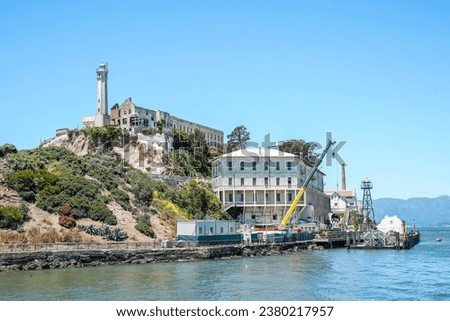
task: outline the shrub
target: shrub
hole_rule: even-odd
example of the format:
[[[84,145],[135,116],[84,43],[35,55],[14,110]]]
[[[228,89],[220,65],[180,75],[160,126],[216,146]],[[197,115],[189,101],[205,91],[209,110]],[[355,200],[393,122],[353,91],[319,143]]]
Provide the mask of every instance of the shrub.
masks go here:
[[[141,205],[148,206],[151,204],[153,196],[154,185],[151,180],[143,173],[135,171],[130,172],[132,173],[128,173],[126,179],[131,185],[131,191],[135,196],[137,202]]]
[[[103,224],[100,228],[96,227],[93,225],[86,226],[82,225],[78,226],[78,229],[87,233],[87,234],[94,235],[98,235],[103,237],[108,240],[117,241],[122,241],[128,238],[127,232],[119,228],[112,228],[107,224]]]
[[[152,238],[156,238],[156,235],[151,226],[148,222],[142,222],[135,225],[135,229],[137,230],[143,234]]]
[[[129,195],[125,192],[117,188],[116,188],[111,191],[111,194],[114,199],[123,209],[127,211],[131,211],[132,209],[131,205],[130,204],[130,200]]]
[[[21,223],[22,223],[25,217],[25,213],[23,211],[16,207],[12,206],[0,206],[0,228],[15,228]]]
[[[10,187],[18,192],[21,197],[27,201],[34,202],[36,197],[36,195],[39,191],[55,184],[58,180],[57,176],[49,172],[45,169],[24,169],[26,170],[21,170],[8,175],[5,180],[6,184]]]
[[[85,128],[82,130],[89,139],[90,144],[93,146],[102,146],[107,148],[112,146],[113,141],[117,140],[121,134],[121,128],[117,126],[113,125],[107,125],[103,127],[99,127]]]
[[[17,153],[17,149],[14,145],[10,144],[5,144],[1,146],[0,147],[0,157],[4,157],[9,154],[13,153]]]
[[[77,224],[75,219],[69,216],[60,216],[58,219],[58,224],[66,228],[71,229],[75,227],[76,227]]]
[[[94,220],[103,222],[110,225],[113,225],[117,224],[117,220],[113,213],[109,209],[104,203],[98,200],[93,200],[90,204],[90,212],[88,217]]]
[[[59,214],[66,217],[69,216],[72,210],[72,208],[69,204],[65,203],[61,205],[59,209]]]
[[[144,128],[141,130],[141,134],[149,136],[152,136],[158,134],[159,132],[157,128]]]

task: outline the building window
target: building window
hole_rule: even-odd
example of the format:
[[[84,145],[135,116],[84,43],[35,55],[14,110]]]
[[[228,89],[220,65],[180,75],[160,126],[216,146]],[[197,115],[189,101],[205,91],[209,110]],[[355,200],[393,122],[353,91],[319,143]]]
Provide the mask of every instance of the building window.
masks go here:
[[[264,183],[267,187],[269,183],[269,181],[268,177],[265,177],[264,179]]]
[[[275,215],[277,214],[273,215],[272,219],[275,220],[277,220],[277,215]]]
[[[245,179],[243,178],[240,179],[241,186],[245,185]]]
[[[264,170],[268,170],[269,169],[269,165],[268,161],[265,161],[264,164]]]
[[[279,202],[281,201],[281,195],[282,194],[278,193],[276,195],[276,201]]]
[[[256,220],[256,215],[252,215],[251,218],[252,220]]]
[[[231,194],[228,194],[228,200],[229,202],[233,202],[233,194],[229,193]]]
[[[228,170],[231,171],[232,169],[232,161],[228,161]]]
[[[198,231],[199,234],[203,234],[203,230],[202,227],[199,227],[198,229],[199,233]]]
[[[286,164],[287,170],[290,170],[288,171],[292,170],[292,162],[288,161]]]
[[[292,193],[287,193],[287,198],[288,202],[292,202],[293,201],[292,197]]]
[[[210,227],[210,231],[209,232],[210,234],[214,234],[214,228],[212,227]]]
[[[220,227],[220,233],[223,234],[224,232],[224,228],[222,227]]]
[[[232,177],[229,177],[228,180],[228,185],[231,186],[232,186],[233,182],[232,184]]]
[[[288,186],[290,187],[292,183],[292,178],[290,177],[287,178],[288,182]]]
[[[278,177],[276,177],[276,186],[280,186],[280,178]]]
[[[256,186],[256,178],[253,178],[252,180],[253,186]]]
[[[257,162],[256,164],[255,160],[252,164],[252,170],[255,171],[256,171]]]
[[[233,227],[230,227],[230,233],[233,233]]]
[[[241,171],[245,169],[245,165],[243,161],[241,161],[240,164],[240,169]]]
[[[280,162],[276,162],[276,170],[279,171],[280,169]]]

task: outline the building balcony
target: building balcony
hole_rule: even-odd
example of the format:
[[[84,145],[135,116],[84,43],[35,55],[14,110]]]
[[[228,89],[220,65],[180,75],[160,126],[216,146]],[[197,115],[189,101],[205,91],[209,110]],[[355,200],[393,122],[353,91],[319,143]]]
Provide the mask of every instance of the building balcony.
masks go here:
[[[228,209],[232,207],[256,207],[254,206],[263,207],[267,206],[272,207],[278,206],[283,207],[287,207],[291,206],[292,202],[270,201],[265,201],[267,202],[261,201],[237,201],[235,202],[223,202],[222,207]],[[298,207],[302,207],[306,205],[307,204],[303,201],[299,201],[296,206]]]

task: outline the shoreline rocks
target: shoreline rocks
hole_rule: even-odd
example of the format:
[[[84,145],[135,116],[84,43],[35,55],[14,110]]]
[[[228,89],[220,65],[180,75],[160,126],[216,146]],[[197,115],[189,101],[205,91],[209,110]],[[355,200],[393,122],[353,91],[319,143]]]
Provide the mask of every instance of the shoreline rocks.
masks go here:
[[[277,255],[301,251],[308,248],[308,244],[293,242],[291,243],[281,243],[257,245],[234,245],[201,247],[181,248],[169,248],[138,250],[86,250],[64,251],[52,251],[12,253],[0,253],[0,272],[7,271],[23,271],[49,269],[72,268],[127,264],[165,263],[170,262],[184,262],[217,259],[228,259],[244,257],[266,256]]]

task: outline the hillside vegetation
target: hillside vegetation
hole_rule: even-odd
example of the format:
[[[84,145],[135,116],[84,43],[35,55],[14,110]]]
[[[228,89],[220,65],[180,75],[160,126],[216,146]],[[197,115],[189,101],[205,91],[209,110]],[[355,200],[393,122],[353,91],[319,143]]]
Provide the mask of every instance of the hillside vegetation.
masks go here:
[[[63,147],[44,147],[35,149],[10,152],[0,159],[0,184],[3,188],[0,192],[0,229],[15,230],[7,233],[27,233],[27,222],[33,219],[35,208],[58,218],[58,226],[51,225],[55,233],[62,235],[69,231],[77,231],[83,236],[88,234],[97,235],[110,240],[137,240],[173,237],[177,220],[212,218],[227,218],[227,214],[221,211],[221,204],[206,183],[199,180],[190,180],[175,189],[161,182],[151,179],[143,172],[128,166],[124,167],[122,162],[115,157],[92,155],[78,156]],[[15,191],[19,199],[14,202],[7,202],[11,197],[10,190]],[[0,242],[6,243],[6,232],[0,236]],[[75,237],[74,241],[84,240],[83,237]],[[158,231],[154,228],[155,224],[159,225]],[[91,138],[91,143],[99,138]],[[130,223],[134,229],[129,228]]]

